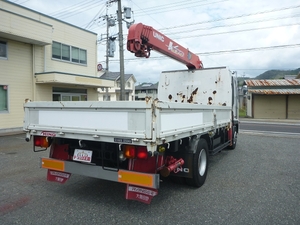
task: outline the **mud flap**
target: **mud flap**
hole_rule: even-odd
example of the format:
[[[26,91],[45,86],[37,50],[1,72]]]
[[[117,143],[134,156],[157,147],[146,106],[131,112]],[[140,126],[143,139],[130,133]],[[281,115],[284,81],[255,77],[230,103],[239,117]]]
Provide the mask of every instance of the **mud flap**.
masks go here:
[[[63,184],[70,178],[71,174],[71,173],[62,172],[48,169],[47,176],[47,180],[49,181],[61,183]]]
[[[150,204],[152,199],[152,198],[158,194],[158,190],[153,188],[146,187],[142,187],[130,184],[127,184],[126,188],[125,197],[128,200],[134,200],[139,201],[143,203]],[[128,169],[132,171],[144,172],[149,173],[154,173],[156,170],[156,159],[155,157],[151,157],[146,160],[129,160]],[[157,160],[161,163],[160,165],[164,164],[163,163],[163,158],[162,156]]]
[[[158,194],[158,190],[156,189],[142,187],[130,185],[131,184],[127,184],[126,191],[126,196],[125,196],[127,200],[134,200],[139,201],[143,203],[150,204],[153,197],[157,195]]]

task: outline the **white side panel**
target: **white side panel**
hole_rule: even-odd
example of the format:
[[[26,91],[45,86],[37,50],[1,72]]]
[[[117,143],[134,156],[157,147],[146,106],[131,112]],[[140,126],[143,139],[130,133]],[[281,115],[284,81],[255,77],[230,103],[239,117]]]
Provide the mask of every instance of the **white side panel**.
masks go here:
[[[180,113],[166,114],[162,114],[161,117],[161,131],[166,131],[180,129],[187,127],[199,126],[199,125],[203,124],[203,113],[201,112],[190,113],[186,112],[188,113]]]
[[[81,102],[30,102],[25,104],[25,113],[23,129],[30,132],[35,135],[42,135],[43,131],[53,132],[53,135],[67,138],[71,138],[91,140],[98,140],[110,142],[114,142],[114,138],[136,139],[135,141],[146,139],[151,139],[153,130],[152,127],[152,104],[145,102],[128,102],[124,101],[120,102],[100,102],[85,101]]]
[[[79,111],[55,111],[50,110],[46,111],[39,111],[39,125],[50,126],[62,127],[75,128],[96,129],[111,130],[117,130],[119,131],[124,130],[128,130],[128,112],[101,112]]]
[[[231,72],[227,68],[223,67],[221,68],[217,68],[194,70],[174,71],[162,72],[160,78],[158,89],[158,99],[162,101],[184,103],[194,103],[202,105],[228,106],[232,106],[232,85]]]
[[[163,102],[159,101],[156,104],[154,115],[155,115],[156,129],[156,137],[167,141],[171,141],[196,134],[203,133],[214,130],[221,127],[228,126],[231,121],[231,106],[220,106],[193,104],[185,103]]]

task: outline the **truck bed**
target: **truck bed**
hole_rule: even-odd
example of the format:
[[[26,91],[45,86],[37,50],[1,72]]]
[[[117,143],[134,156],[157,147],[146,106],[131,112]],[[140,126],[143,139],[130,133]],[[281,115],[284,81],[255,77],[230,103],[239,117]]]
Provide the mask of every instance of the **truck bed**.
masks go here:
[[[227,106],[204,105],[184,103],[180,103],[156,101],[148,100],[150,101],[128,101],[106,102],[31,102],[24,104],[25,113],[23,130],[27,132],[28,139],[31,135],[52,136],[65,138],[100,141],[105,142],[133,143],[136,145],[147,145],[150,151],[154,151],[157,145],[162,143],[176,140],[196,134],[212,131],[219,127],[229,125],[230,119],[231,107]]]

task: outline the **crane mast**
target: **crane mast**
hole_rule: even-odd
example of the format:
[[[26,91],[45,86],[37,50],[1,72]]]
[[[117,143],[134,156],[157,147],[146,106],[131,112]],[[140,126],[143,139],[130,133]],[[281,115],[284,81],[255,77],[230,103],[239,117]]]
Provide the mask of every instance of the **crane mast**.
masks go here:
[[[186,65],[190,69],[199,69],[203,68],[203,64],[198,56],[161,33],[150,26],[145,25],[141,23],[137,23],[139,24],[134,24],[130,26],[127,41],[127,50],[135,54],[136,57],[144,57],[149,58],[151,50],[155,50]]]

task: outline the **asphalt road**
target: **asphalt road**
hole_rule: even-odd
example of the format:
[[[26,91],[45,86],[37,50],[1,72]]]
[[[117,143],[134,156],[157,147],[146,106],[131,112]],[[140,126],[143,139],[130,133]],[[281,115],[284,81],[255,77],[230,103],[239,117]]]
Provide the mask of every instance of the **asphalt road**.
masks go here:
[[[216,225],[275,224],[300,224],[300,158],[299,139],[294,137],[272,137],[261,135],[239,134],[236,150],[230,151],[224,151],[210,158],[208,176],[205,185],[198,189],[193,188],[166,180],[162,184],[158,194],[149,206],[138,202],[125,200],[125,185],[81,176],[73,175],[69,181],[63,185],[46,181],[46,171],[39,168],[39,157],[47,156],[48,152],[32,153],[32,143],[24,142],[24,135],[17,135],[0,137],[0,225],[23,224],[45,224],[49,225],[66,224],[112,224],[129,225],[144,224],[185,225],[212,224]]]
[[[280,133],[287,134],[299,134],[300,136],[300,123],[298,122],[292,122],[288,123],[280,122],[272,121],[274,122],[266,122],[251,120],[243,120],[243,118],[240,122],[240,129],[246,131],[266,132]]]

